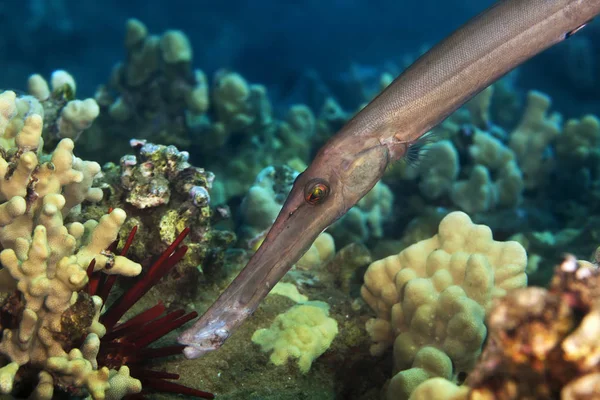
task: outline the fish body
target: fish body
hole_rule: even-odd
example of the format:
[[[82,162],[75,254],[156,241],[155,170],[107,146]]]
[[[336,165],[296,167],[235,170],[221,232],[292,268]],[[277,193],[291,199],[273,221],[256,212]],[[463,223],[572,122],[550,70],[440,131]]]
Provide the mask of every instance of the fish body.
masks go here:
[[[472,19],[417,60],[351,120],[320,149],[310,166],[298,177],[281,211],[262,244],[246,266],[216,301],[193,326],[182,333],[177,340],[186,346],[184,353],[188,358],[195,358],[218,348],[247,317],[251,315],[271,289],[311,245],[319,234],[356,204],[381,178],[389,163],[402,158],[422,136],[476,94],[514,68],[540,52],[572,35],[600,12],[600,0],[502,0]]]

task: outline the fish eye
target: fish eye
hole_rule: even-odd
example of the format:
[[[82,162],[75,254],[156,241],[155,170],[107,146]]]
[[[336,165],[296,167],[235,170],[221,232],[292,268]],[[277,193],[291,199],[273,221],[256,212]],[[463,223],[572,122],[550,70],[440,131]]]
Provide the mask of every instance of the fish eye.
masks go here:
[[[329,184],[325,180],[319,179],[313,179],[306,184],[304,193],[305,201],[311,205],[315,205],[321,203],[329,195],[330,189]]]

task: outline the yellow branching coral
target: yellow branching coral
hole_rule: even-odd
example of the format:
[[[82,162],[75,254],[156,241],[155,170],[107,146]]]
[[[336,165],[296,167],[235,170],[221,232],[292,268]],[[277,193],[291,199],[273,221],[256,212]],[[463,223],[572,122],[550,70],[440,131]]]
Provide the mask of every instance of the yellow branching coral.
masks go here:
[[[552,159],[543,156],[551,142],[560,135],[562,119],[558,113],[549,113],[551,102],[550,97],[538,91],[530,91],[527,96],[527,106],[518,126],[510,135],[510,147],[514,152],[524,177],[525,187],[530,189],[540,186],[545,180],[552,165]]]
[[[139,274],[142,266],[123,257],[114,255],[104,250],[115,240],[125,218],[125,211],[116,209],[98,221],[65,224],[63,217],[76,211],[83,200],[100,200],[102,192],[92,186],[93,177],[101,170],[98,164],[81,160],[73,155],[74,142],[70,139],[61,140],[51,155],[42,154],[43,108],[33,96],[18,97],[11,91],[0,93],[0,264],[0,290],[7,293],[5,305],[16,322],[3,324],[0,351],[7,361],[0,369],[0,393],[10,394],[19,370],[26,365],[40,371],[34,397],[42,399],[52,399],[55,386],[85,389],[95,399],[120,398],[127,394],[140,392],[141,388],[139,381],[131,377],[126,369],[112,371],[107,368],[98,369],[96,358],[100,344],[99,339],[106,331],[98,321],[103,301],[98,297],[82,297],[80,293],[88,281],[87,268],[94,259],[96,271],[102,269],[111,273],[132,276]],[[82,302],[86,302],[88,313],[75,313],[75,319],[81,319],[81,338],[74,338],[64,331],[65,325],[76,321],[65,321],[64,315]],[[83,342],[80,349],[72,346],[79,340]],[[42,96],[44,87],[37,86],[37,92]]]
[[[28,88],[30,95],[50,108],[50,114],[45,116],[54,119],[53,123],[55,135],[57,139],[66,138],[77,140],[83,131],[90,127],[93,122],[99,115],[100,109],[95,99],[90,98],[83,100],[74,99],[76,91],[76,83],[74,78],[67,72],[63,70],[57,70],[52,73],[50,84],[39,74],[31,75],[28,80]],[[53,104],[53,100],[57,102]]]

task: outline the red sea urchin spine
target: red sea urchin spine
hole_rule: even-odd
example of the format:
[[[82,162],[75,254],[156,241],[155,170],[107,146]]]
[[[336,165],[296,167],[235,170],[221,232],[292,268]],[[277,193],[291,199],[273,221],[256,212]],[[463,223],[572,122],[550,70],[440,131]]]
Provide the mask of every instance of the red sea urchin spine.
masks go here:
[[[114,327],[111,331],[106,333],[104,337],[105,339],[110,340],[123,336],[125,331],[129,329],[135,330],[138,329],[146,323],[155,319],[162,315],[166,308],[162,302],[160,302],[152,307],[146,310],[125,322]]]
[[[87,269],[88,280],[88,293],[91,295],[96,295],[100,297],[104,304],[117,278],[117,275],[111,275],[107,276],[104,274],[99,274],[93,275],[96,261],[93,259]],[[138,229],[138,226],[134,226],[128,236],[123,248],[119,254],[125,257],[134,239]],[[107,250],[115,253],[118,242],[117,238]]]
[[[87,291],[89,295],[93,296],[96,292],[98,288],[101,277],[101,275],[97,274],[98,275],[93,275],[94,270],[96,262],[95,258],[90,262],[86,271],[88,278]]]
[[[181,260],[187,251],[187,246],[178,247],[189,233],[189,228],[185,228],[171,245],[164,251],[156,262],[152,264],[144,276],[142,277],[118,299],[113,304],[101,317],[101,321],[110,332],[120,318],[153,286]]]
[[[141,393],[126,396],[126,400],[144,399],[148,389],[155,391],[182,394],[207,399],[215,399],[213,394],[168,381],[168,379],[179,379],[179,375],[167,372],[147,369],[147,362],[152,359],[180,354],[185,345],[177,345],[155,348],[145,347],[198,316],[195,311],[185,314],[185,310],[176,310],[163,315],[167,308],[161,302],[120,324],[116,323],[139,299],[180,261],[187,251],[187,246],[179,246],[190,231],[186,228],[176,239],[147,270],[145,275],[139,278],[137,282],[109,307],[100,319],[107,329],[106,333],[101,339],[100,351],[97,358],[98,365],[116,369],[125,364],[130,368],[131,376],[140,380],[144,389]],[[88,269],[89,284],[87,290],[90,295],[99,295],[105,303],[116,280],[116,275],[96,274],[92,275],[96,261],[92,261]],[[130,233],[120,254],[125,256],[134,238],[137,226]],[[116,240],[108,251],[114,252],[116,248]]]
[[[105,303],[112,288],[116,282],[117,276],[113,274],[108,276],[98,290],[97,295],[102,298],[103,303]],[[120,253],[121,256],[127,256],[128,251],[132,244],[138,229],[137,225],[132,228],[126,240],[123,248]]]
[[[163,392],[167,392],[181,394],[208,399],[213,399],[216,397],[211,393],[205,392],[200,390],[191,388],[174,382],[167,381],[163,379],[140,379],[143,386],[152,388],[157,391]]]
[[[127,336],[128,340],[135,343],[140,347],[144,347],[177,328],[197,316],[196,311],[184,316],[185,312],[184,310],[176,310],[145,325],[143,331],[133,332]]]

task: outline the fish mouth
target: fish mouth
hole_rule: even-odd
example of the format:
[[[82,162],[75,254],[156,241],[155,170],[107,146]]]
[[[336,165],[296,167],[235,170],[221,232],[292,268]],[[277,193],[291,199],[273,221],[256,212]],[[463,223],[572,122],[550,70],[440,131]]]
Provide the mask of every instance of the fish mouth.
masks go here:
[[[305,203],[292,208],[287,202],[259,248],[239,274],[222,294],[196,322],[192,327],[184,331],[178,338],[179,343],[185,345],[184,354],[188,359],[197,358],[211,351],[218,349],[232,333],[238,327],[253,313],[274,286],[302,256],[322,231],[334,220],[337,213],[326,212],[315,215],[316,208]]]

